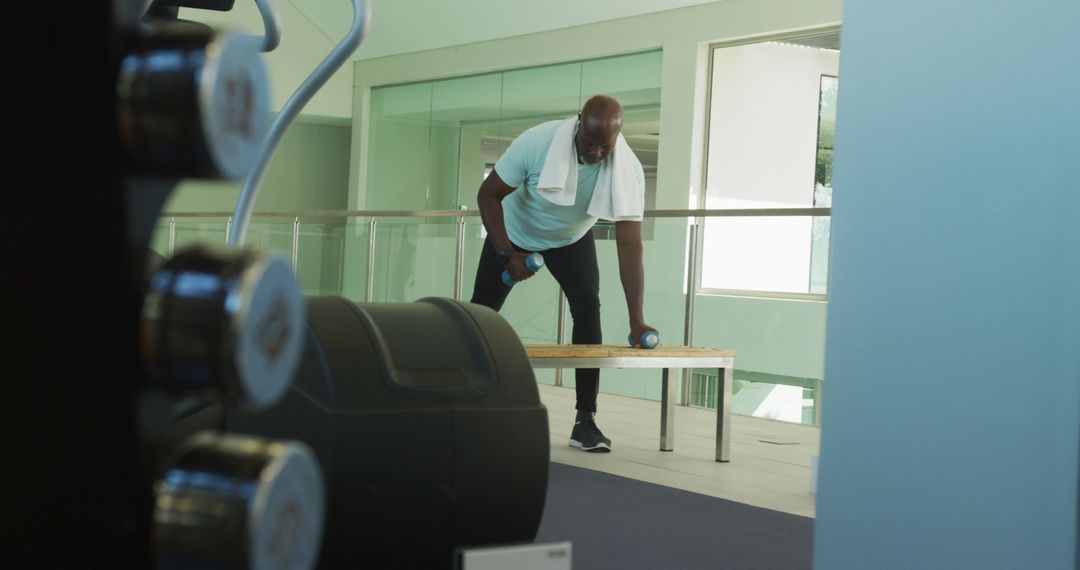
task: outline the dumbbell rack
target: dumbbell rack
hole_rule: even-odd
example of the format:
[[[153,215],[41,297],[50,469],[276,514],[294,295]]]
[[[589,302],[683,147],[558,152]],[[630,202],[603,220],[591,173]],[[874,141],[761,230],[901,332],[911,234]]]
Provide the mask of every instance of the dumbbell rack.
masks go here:
[[[140,568],[165,567],[162,543],[170,555],[186,548],[187,529],[169,525],[168,493],[193,488],[182,476],[185,469],[254,474],[271,463],[294,476],[304,454],[261,440],[229,441],[206,437],[190,443],[198,451],[172,466],[165,434],[187,387],[168,384],[177,377],[172,371],[155,378],[155,363],[147,360],[145,315],[150,237],[164,203],[182,177],[235,178],[244,168],[211,147],[232,135],[212,132],[219,125],[205,119],[225,105],[231,120],[246,117],[243,102],[206,99],[206,89],[183,66],[199,67],[233,47],[219,42],[210,50],[211,32],[191,28],[179,34],[152,34],[143,18],[148,3],[142,0],[101,0],[94,2],[6,2],[0,8],[6,31],[0,43],[12,61],[0,71],[7,96],[3,133],[14,153],[5,172],[11,216],[4,258],[9,293],[6,314],[15,348],[8,354],[4,415],[7,450],[4,473],[8,491],[3,520],[5,553],[33,567]],[[211,552],[192,552],[186,563],[218,557],[219,567],[243,567],[256,555],[246,542],[235,541]],[[163,50],[185,57],[176,74],[158,74],[154,64],[131,71]],[[239,501],[230,521],[258,527]],[[237,79],[221,69],[200,77]],[[162,337],[178,324],[175,320],[152,332]],[[209,352],[216,363],[228,362],[229,355]],[[202,323],[208,331],[221,326],[212,319]],[[207,520],[204,531],[224,520]],[[167,108],[152,108],[159,100],[168,102]],[[220,399],[238,396],[222,389]],[[226,254],[220,267],[232,267]],[[219,379],[215,371],[205,389]],[[234,69],[250,69],[243,60]]]

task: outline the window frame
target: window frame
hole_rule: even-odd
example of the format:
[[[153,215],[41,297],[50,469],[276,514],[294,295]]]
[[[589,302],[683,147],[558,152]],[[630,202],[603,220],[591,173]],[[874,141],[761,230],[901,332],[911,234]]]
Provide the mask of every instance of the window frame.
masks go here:
[[[772,41],[781,42],[788,40],[838,35],[842,27],[838,24],[827,26],[783,33],[768,34],[727,41],[712,42],[706,46],[707,52],[704,109],[705,113],[702,144],[702,155],[699,191],[696,197],[696,206],[699,210],[706,211],[709,153],[709,145],[711,134],[711,127],[715,56],[717,50],[727,48],[763,43]],[[703,287],[702,283],[704,271],[697,270],[693,287],[695,294],[702,295],[801,301],[828,302],[828,294],[787,292],[783,291],[751,290]],[[695,263],[698,268],[703,268],[705,262],[704,239],[705,216],[698,216],[693,224],[697,226],[693,250],[696,258]],[[812,216],[824,209],[829,211],[825,215],[831,218],[831,208],[806,207],[808,208],[785,209],[790,212],[772,217],[793,217]],[[794,213],[798,210],[807,210],[805,214]],[[737,209],[731,209],[732,216],[736,216]],[[819,121],[820,119],[820,87],[819,89]]]

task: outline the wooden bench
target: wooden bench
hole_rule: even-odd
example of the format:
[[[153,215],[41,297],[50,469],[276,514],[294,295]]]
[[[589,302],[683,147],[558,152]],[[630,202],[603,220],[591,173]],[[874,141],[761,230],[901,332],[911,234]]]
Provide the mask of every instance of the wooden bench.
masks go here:
[[[614,345],[535,345],[524,345],[533,368],[662,368],[662,392],[660,426],[660,451],[672,451],[674,447],[674,420],[676,380],[680,371],[687,368],[714,368],[718,370],[715,461],[727,463],[730,459],[730,425],[732,390],[732,379],[735,351],[675,345],[663,345],[647,350]]]

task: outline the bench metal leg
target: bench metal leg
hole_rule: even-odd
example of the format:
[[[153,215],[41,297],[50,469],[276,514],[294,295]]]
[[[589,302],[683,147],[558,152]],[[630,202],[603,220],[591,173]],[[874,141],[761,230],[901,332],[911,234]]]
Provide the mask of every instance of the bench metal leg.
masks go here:
[[[717,395],[717,415],[715,461],[720,462],[730,462],[731,411],[733,372],[732,368],[718,368]]]
[[[663,368],[660,434],[660,451],[672,451],[674,444],[674,428],[675,396],[680,369]]]

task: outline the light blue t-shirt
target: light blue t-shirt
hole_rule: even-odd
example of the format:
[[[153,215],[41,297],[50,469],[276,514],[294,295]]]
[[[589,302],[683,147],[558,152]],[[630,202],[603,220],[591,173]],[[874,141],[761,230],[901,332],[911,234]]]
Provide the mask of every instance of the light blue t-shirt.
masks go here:
[[[506,184],[517,189],[502,200],[505,227],[510,240],[519,247],[532,251],[543,251],[572,244],[585,235],[598,219],[587,213],[601,165],[577,164],[577,194],[573,206],[561,206],[552,203],[538,194],[537,183],[555,133],[564,121],[560,119],[543,123],[527,130],[517,137],[495,165],[495,171]],[[639,184],[644,187],[643,170],[638,166]]]

